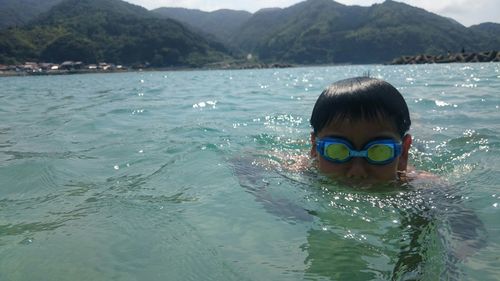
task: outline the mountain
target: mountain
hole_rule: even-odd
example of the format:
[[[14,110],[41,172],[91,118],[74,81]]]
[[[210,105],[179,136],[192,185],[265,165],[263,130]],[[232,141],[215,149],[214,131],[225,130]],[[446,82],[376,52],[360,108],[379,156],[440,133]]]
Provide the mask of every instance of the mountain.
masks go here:
[[[469,27],[469,30],[473,31],[475,33],[480,34],[482,35],[482,39],[483,45],[490,46],[495,46],[494,48],[490,48],[488,49],[495,50],[500,50],[500,24],[496,23],[492,23],[491,22],[487,23],[483,23],[478,25],[476,25]]]
[[[82,60],[86,62],[106,61],[123,64],[136,64],[148,62],[156,66],[198,66],[231,58],[227,52],[245,54],[250,53],[260,62],[277,62],[302,64],[359,63],[387,63],[398,57],[417,54],[439,55],[461,51],[478,52],[500,49],[500,24],[486,23],[467,28],[454,20],[402,3],[389,0],[368,7],[343,5],[332,0],[308,0],[286,8],[273,8],[263,9],[253,14],[242,11],[221,10],[213,12],[175,8],[162,8],[151,11],[119,0],[58,0],[62,2],[22,27],[11,27],[0,31],[0,63],[22,62],[27,60],[44,61]],[[29,3],[35,0],[16,0],[20,3]],[[0,0],[12,6],[13,0]],[[40,2],[48,3],[55,0],[45,0]]]
[[[477,32],[482,32],[489,36],[496,37],[500,37],[500,25],[499,23],[495,23],[487,22],[488,23],[477,24],[479,25],[474,25],[469,28],[470,29]]]
[[[341,42],[338,37],[340,33],[356,28],[359,24],[360,19],[364,16],[363,8],[354,6],[350,7],[328,0],[309,0],[284,9],[266,9],[258,11],[252,18],[247,21],[241,29],[232,39],[235,45],[248,52],[256,54],[263,60],[280,60],[301,63],[326,63],[336,61],[333,57]]]
[[[450,50],[456,51],[462,48],[481,51],[500,47],[499,40],[488,40],[481,34],[454,21],[406,4],[387,0],[381,4],[375,4],[369,7],[348,6],[329,0],[308,0],[287,8],[259,11],[252,16],[231,39],[233,43],[247,52],[256,54],[260,59],[268,61],[285,61],[303,64],[320,63],[377,63],[389,61],[393,58],[408,54],[428,53],[432,54],[445,53]]]
[[[0,0],[0,30],[8,27],[21,26],[26,24],[41,14],[48,11],[51,8],[63,0]]]
[[[404,55],[412,55],[423,53],[435,55],[462,50],[481,51],[500,48],[500,37],[489,32],[486,27],[467,28],[451,18],[446,18],[406,4],[388,0],[381,4],[376,4],[369,7],[347,6],[331,0],[308,0],[286,8],[267,8],[251,14],[245,12],[224,10],[211,13],[179,8],[161,8],[153,11],[161,16],[175,19],[207,34],[212,35],[227,46],[242,53],[251,53],[261,60],[269,62],[288,62],[302,64],[345,63],[383,63]]]
[[[230,43],[229,39],[233,34],[237,32],[244,22],[246,22],[252,15],[251,13],[244,11],[226,10],[228,9],[219,10],[211,12],[206,12],[198,10],[179,8],[159,8],[151,11],[162,17],[174,19],[195,29],[207,34],[212,35],[217,39],[226,44]]]
[[[170,19],[160,19],[152,13],[141,7],[130,4],[120,0],[65,0],[23,28],[13,28],[0,32],[0,63],[7,63],[31,60],[38,61],[61,62],[67,60],[77,60],[89,63],[104,61],[127,65],[149,63],[155,66],[198,66],[208,63],[219,61],[227,57],[227,52],[223,45],[193,32],[178,22]]]

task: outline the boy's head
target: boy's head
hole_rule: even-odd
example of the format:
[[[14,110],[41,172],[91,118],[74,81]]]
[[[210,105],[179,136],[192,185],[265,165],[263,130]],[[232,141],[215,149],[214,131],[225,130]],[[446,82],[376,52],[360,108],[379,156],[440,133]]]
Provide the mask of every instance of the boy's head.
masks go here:
[[[378,79],[366,77],[358,77],[337,82],[328,87],[318,98],[314,107],[310,121],[313,128],[311,135],[311,154],[317,161],[319,170],[332,176],[366,182],[394,180],[398,178],[398,172],[406,172],[408,153],[411,143],[411,136],[406,134],[410,127],[411,122],[407,105],[399,91],[387,82]]]

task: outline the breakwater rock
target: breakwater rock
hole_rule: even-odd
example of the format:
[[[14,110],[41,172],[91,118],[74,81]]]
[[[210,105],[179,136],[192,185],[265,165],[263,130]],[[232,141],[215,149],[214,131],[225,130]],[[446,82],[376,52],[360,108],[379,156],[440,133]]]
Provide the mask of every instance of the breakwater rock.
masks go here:
[[[389,64],[421,64],[444,63],[450,63],[481,62],[500,62],[500,51],[486,51],[488,52],[470,53],[460,53],[444,55],[427,55],[423,54],[414,56],[403,56],[395,59]]]

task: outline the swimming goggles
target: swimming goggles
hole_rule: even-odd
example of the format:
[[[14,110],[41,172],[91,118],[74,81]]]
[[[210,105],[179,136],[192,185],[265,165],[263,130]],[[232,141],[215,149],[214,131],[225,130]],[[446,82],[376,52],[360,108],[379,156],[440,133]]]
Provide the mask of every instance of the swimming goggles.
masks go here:
[[[365,145],[362,150],[354,150],[352,143],[344,139],[331,137],[327,138],[321,138],[316,140],[317,150],[320,155],[327,160],[334,163],[345,163],[349,161],[354,157],[360,157],[365,158],[368,163],[376,165],[384,165],[390,163],[401,154],[401,143],[392,139],[384,139],[372,141]]]

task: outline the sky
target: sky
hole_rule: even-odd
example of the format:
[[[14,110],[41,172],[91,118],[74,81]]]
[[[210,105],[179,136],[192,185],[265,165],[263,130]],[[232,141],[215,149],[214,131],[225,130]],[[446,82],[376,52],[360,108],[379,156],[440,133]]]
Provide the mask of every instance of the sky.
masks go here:
[[[404,2],[410,5],[422,8],[439,15],[452,18],[464,25],[468,26],[485,22],[493,22],[500,23],[500,0],[396,0],[399,2]],[[179,7],[209,11],[221,9],[245,10],[253,13],[262,8],[279,7],[284,8],[303,1],[304,0],[204,0],[124,0],[126,1],[149,9],[153,9],[161,7]],[[380,3],[384,0],[337,0],[335,1],[347,5],[352,5],[369,6],[375,3]]]

